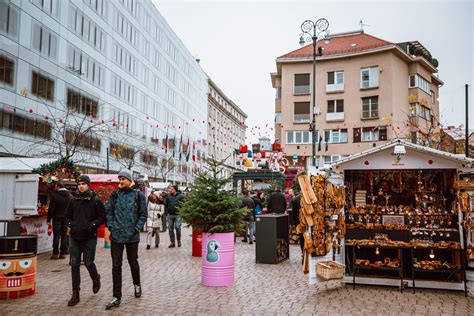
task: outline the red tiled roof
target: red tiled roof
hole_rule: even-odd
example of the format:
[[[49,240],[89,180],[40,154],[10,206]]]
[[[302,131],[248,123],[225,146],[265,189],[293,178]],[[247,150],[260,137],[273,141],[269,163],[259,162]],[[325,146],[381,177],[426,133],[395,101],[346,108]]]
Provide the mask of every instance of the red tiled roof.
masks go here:
[[[330,44],[326,44],[323,39],[317,41],[318,45],[322,47],[324,55],[331,55],[348,53],[357,52],[384,46],[393,45],[393,43],[386,41],[365,33],[362,31],[357,32],[331,36]],[[310,44],[279,57],[277,58],[291,58],[312,57],[313,51],[312,42]]]

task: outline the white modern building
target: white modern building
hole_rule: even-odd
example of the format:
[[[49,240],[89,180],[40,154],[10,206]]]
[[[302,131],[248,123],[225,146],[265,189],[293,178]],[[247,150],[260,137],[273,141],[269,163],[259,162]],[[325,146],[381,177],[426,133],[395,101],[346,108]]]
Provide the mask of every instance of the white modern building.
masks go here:
[[[224,169],[221,175],[224,177],[230,177],[234,171],[242,169],[242,165],[237,165],[236,161],[236,157],[238,153],[239,145],[244,143],[246,127],[245,122],[247,115],[222,91],[212,79],[208,79],[208,111],[209,115],[208,122],[208,155],[220,161],[225,160]],[[229,189],[232,187],[229,184]]]
[[[116,171],[128,165],[137,174],[146,174],[150,177],[183,183],[191,180],[192,168],[199,168],[205,156],[207,131],[208,85],[207,76],[150,0],[114,0],[0,0],[0,155],[31,156],[51,156],[58,159],[60,138],[69,144],[76,138],[79,145],[73,158],[88,172],[105,172],[109,163],[110,171]],[[92,132],[80,134],[90,128]]]

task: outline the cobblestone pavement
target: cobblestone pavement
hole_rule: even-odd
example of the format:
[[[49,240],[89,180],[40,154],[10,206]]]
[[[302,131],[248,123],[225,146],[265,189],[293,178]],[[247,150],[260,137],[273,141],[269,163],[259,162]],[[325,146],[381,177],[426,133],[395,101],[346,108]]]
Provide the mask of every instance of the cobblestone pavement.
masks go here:
[[[49,254],[39,255],[36,295],[30,297],[12,301],[0,301],[0,315],[39,314],[109,314],[212,315],[262,314],[269,315],[424,315],[473,315],[474,307],[473,290],[467,299],[462,292],[426,290],[421,289],[415,294],[408,290],[401,294],[397,288],[373,286],[357,286],[354,291],[351,286],[344,287],[337,281],[324,282],[316,285],[308,285],[308,277],[301,272],[299,247],[291,246],[291,259],[277,265],[255,264],[255,246],[237,241],[235,261],[236,284],[231,287],[213,288],[200,285],[200,258],[191,257],[191,239],[189,230],[183,230],[183,248],[168,249],[168,233],[162,233],[162,243],[158,249],[145,250],[144,234],[140,245],[139,260],[141,265],[143,297],[134,299],[130,270],[124,258],[123,289],[122,306],[112,311],[105,311],[104,307],[112,295],[110,249],[104,249],[100,239],[96,262],[102,281],[102,287],[99,293],[94,295],[91,290],[92,284],[85,267],[81,266],[82,286],[80,303],[74,307],[66,307],[71,291],[70,269],[67,260],[49,260]]]

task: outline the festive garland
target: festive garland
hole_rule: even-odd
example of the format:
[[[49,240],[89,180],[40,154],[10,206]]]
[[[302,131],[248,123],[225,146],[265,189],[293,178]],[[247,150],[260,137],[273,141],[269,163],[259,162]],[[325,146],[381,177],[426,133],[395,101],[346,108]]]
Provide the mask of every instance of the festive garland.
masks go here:
[[[80,173],[77,168],[73,161],[65,157],[63,157],[55,161],[49,163],[43,164],[39,167],[32,170],[32,172],[41,175],[44,181],[51,183],[54,179],[52,178],[60,173],[67,174],[76,178],[80,175]]]

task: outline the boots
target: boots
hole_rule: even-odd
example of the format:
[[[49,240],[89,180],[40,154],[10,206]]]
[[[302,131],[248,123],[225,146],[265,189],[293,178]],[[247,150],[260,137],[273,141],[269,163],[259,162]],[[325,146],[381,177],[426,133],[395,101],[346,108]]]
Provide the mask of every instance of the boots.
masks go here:
[[[93,293],[95,294],[99,292],[101,286],[100,279],[100,275],[97,275],[97,279],[95,280],[93,280]]]
[[[80,292],[74,292],[73,291],[72,296],[68,302],[68,306],[74,306],[78,303],[80,302],[79,293]]]

